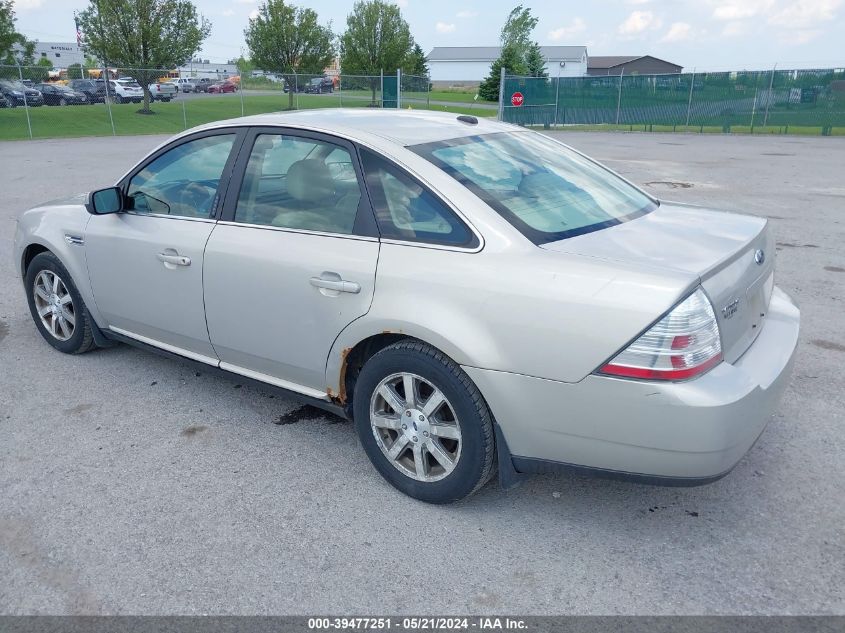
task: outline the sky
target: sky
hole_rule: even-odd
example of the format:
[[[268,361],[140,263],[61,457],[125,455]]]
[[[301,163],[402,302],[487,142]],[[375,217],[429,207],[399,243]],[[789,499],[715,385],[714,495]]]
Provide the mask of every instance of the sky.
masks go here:
[[[685,70],[767,69],[776,64],[780,68],[845,67],[845,0],[597,0],[576,2],[564,0],[522,0],[540,20],[533,36],[542,45],[587,45],[589,55],[651,55],[684,66]],[[520,0],[395,0],[409,24],[414,37],[427,53],[435,46],[477,46],[498,44],[498,35],[507,14]],[[220,62],[239,56],[243,50],[243,31],[260,0],[195,0],[198,10],[212,22],[212,31],[199,56]],[[15,0],[19,30],[32,39],[44,41],[74,41],[73,11],[87,7],[85,0]],[[331,22],[335,33],[343,32],[353,0],[298,0],[293,3],[315,9],[323,23]]]

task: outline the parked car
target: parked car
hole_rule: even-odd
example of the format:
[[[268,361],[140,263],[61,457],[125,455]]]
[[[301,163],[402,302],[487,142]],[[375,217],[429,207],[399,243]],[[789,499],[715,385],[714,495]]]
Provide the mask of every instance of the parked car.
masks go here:
[[[90,80],[86,79],[74,79],[69,82],[68,86],[75,91],[84,93],[90,103],[102,103],[105,99],[105,86],[103,81]]]
[[[114,102],[119,104],[128,102],[141,103],[143,100],[143,89],[135,80],[129,79],[118,79],[120,80],[109,81],[109,93]]]
[[[194,92],[195,86],[195,82],[193,78],[179,78],[172,81],[177,87],[180,91],[185,93]]]
[[[174,99],[178,96],[178,88],[174,83],[168,82],[164,82],[162,83],[153,83],[148,86],[152,99],[157,101],[168,102]]]
[[[81,105],[89,103],[88,99],[85,94],[60,84],[49,84],[43,83],[36,86],[37,90],[41,93],[46,105],[60,106],[73,105]]]
[[[0,94],[0,109],[7,108],[11,108],[12,106],[11,104],[6,98],[3,94]]]
[[[112,187],[34,208],[19,214],[13,252],[35,326],[48,343],[64,353],[79,353],[121,340],[294,393],[299,398],[352,419],[362,446],[375,468],[396,488],[421,500],[439,503],[460,499],[479,489],[498,470],[500,481],[509,486],[524,473],[569,469],[659,484],[699,485],[723,477],[762,433],[789,379],[799,332],[800,311],[774,283],[775,241],[766,219],[659,201],[594,161],[547,136],[496,121],[444,113],[358,109],[311,111],[220,121],[178,135],[140,161]]]
[[[283,88],[283,93],[288,93],[292,91],[292,90],[296,93],[304,93],[306,88],[310,84],[304,79],[295,79],[294,82],[289,82],[285,80]]]
[[[331,79],[325,77],[321,78],[314,78],[306,85],[305,92],[308,93],[314,93],[318,94],[325,93],[329,93],[333,92],[333,83]]]
[[[207,88],[207,92],[211,94],[218,93],[232,93],[236,92],[238,88],[237,85],[229,81],[221,81],[223,82],[218,82],[211,85]]]
[[[43,97],[39,91],[25,85],[19,81],[11,80],[0,80],[0,92],[9,102],[12,107],[27,105],[31,107],[38,107],[44,104]]]
[[[205,77],[193,79],[193,92],[208,92],[208,88],[215,83],[215,80]]]

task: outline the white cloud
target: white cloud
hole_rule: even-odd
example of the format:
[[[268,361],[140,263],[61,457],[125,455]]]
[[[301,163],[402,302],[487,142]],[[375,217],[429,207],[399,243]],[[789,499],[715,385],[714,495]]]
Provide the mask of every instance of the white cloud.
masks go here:
[[[463,10],[456,13],[456,17],[463,19],[473,18],[478,16],[478,12],[470,10]]]
[[[804,44],[816,38],[823,31],[810,29],[808,30],[800,30],[793,33],[785,34],[781,37],[781,41],[797,44]]]
[[[408,6],[408,0],[395,0],[395,3],[398,7],[403,8],[407,8]]]
[[[641,11],[633,11],[623,23],[618,26],[618,34],[631,37],[642,33],[647,30],[660,28],[662,24],[662,20],[654,15],[651,11]]]
[[[586,23],[581,17],[575,17],[568,25],[562,26],[549,32],[548,35],[549,39],[555,41],[559,41],[573,36],[586,30]]]
[[[454,32],[456,29],[456,25],[453,23],[447,23],[438,21],[435,28],[437,32],[442,34]]]
[[[713,17],[718,20],[729,20],[733,21],[752,17],[769,10],[774,5],[774,0],[718,0],[714,9]]]
[[[40,8],[43,4],[43,0],[15,0],[14,5],[14,9],[17,11],[24,11],[36,9]]]
[[[683,22],[675,22],[670,27],[667,33],[661,38],[660,42],[677,42],[692,39],[692,28],[690,24]]]
[[[256,19],[259,15],[259,13],[258,9],[253,9],[249,14],[249,18],[252,20]]]
[[[843,0],[799,0],[788,4],[769,18],[769,23],[780,26],[792,28],[805,29],[820,22],[832,21],[836,16],[836,12]]]
[[[722,30],[722,35],[726,37],[733,37],[743,35],[747,32],[747,23],[740,21],[733,21],[725,24]]]
[[[221,12],[222,16],[229,17],[234,15],[235,11],[232,9],[226,9]]]

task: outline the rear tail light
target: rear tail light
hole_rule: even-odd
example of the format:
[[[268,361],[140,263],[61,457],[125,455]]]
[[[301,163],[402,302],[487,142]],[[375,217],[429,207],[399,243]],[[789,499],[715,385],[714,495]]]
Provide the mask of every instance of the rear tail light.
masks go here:
[[[718,326],[713,308],[703,290],[699,288],[597,372],[602,374],[628,378],[652,380],[686,380],[706,372],[723,360]]]

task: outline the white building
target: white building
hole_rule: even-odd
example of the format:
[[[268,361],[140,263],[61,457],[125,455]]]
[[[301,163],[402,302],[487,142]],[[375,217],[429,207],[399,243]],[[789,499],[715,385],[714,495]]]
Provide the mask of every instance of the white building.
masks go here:
[[[48,59],[52,64],[54,68],[61,69],[65,69],[74,64],[85,65],[85,54],[82,48],[75,42],[43,42],[39,41],[35,43],[35,49],[33,57],[36,63],[41,59]]]
[[[435,47],[427,57],[427,61],[432,82],[436,85],[457,84],[469,84],[481,82],[489,73],[492,64],[500,55],[501,47]],[[587,46],[542,46],[541,51],[546,61],[546,72],[552,77],[561,77],[584,76],[587,72]]]

